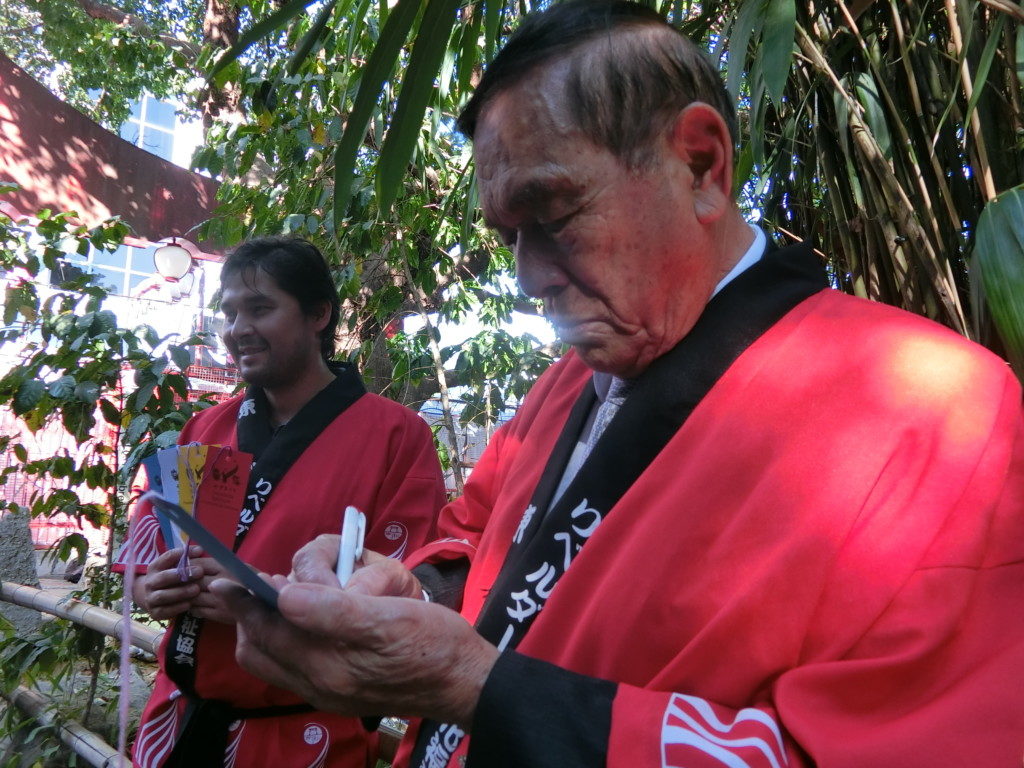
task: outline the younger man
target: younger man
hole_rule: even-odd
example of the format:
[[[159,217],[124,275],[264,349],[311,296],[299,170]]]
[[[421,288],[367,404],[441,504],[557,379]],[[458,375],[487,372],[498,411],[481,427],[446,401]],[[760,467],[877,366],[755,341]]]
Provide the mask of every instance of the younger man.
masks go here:
[[[266,573],[288,572],[294,552],[321,533],[338,533],[345,506],[354,505],[367,515],[366,548],[398,558],[433,538],[436,513],[444,500],[443,480],[428,426],[409,409],[366,391],[354,366],[331,362],[340,303],[322,255],[312,244],[298,239],[267,237],[246,242],[229,256],[222,270],[223,339],[248,386],[244,394],[194,416],[181,431],[180,442],[227,446],[254,455],[244,509],[238,511],[234,548],[242,559]],[[152,511],[146,506],[134,527],[139,556],[149,570],[135,582],[134,599],[155,618],[173,620],[160,651],[160,670],[135,741],[132,763],[139,768],[212,766],[361,768],[372,763],[376,739],[356,719],[315,711],[296,696],[247,674],[234,662],[235,626],[206,587],[223,569],[195,548],[186,582],[176,569],[182,550],[159,551]]]

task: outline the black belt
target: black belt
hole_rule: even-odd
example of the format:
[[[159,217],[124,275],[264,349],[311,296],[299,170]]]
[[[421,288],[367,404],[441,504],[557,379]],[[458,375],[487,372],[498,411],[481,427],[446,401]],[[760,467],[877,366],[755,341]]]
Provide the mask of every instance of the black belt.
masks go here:
[[[223,768],[230,724],[237,720],[276,717],[315,711],[309,704],[284,705],[255,708],[237,708],[222,701],[189,697],[186,705],[185,722],[173,749],[163,768]]]

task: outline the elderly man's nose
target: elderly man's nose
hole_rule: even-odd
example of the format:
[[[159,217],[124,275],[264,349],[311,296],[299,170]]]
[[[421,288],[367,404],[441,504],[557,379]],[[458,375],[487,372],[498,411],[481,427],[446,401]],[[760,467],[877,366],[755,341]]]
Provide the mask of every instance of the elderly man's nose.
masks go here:
[[[517,236],[515,251],[517,278],[524,293],[535,298],[544,298],[559,292],[568,279],[558,263],[556,250],[548,239],[532,236],[526,231],[520,231]]]

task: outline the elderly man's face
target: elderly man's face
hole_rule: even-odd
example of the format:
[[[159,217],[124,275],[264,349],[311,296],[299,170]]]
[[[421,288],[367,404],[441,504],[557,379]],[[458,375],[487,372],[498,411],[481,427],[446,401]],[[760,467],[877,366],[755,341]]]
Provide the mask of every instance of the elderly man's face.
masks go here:
[[[527,294],[544,300],[545,313],[563,340],[572,345],[590,368],[632,378],[672,347],[692,328],[721,274],[710,239],[694,213],[693,174],[664,137],[653,150],[653,161],[640,171],[630,171],[619,158],[575,131],[563,113],[557,75],[548,71],[495,96],[483,112],[474,137],[480,195],[485,218],[515,251],[519,283]]]

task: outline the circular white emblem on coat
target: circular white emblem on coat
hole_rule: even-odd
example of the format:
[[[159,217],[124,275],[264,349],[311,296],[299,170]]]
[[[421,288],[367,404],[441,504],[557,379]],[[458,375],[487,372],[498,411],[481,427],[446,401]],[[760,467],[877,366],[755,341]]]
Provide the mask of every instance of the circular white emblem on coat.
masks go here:
[[[405,526],[396,522],[391,522],[385,527],[384,534],[385,538],[390,541],[395,541],[401,538],[405,535]]]
[[[315,724],[307,724],[304,733],[304,739],[307,744],[312,745],[318,744],[323,738],[324,734],[324,730],[322,726]]]

